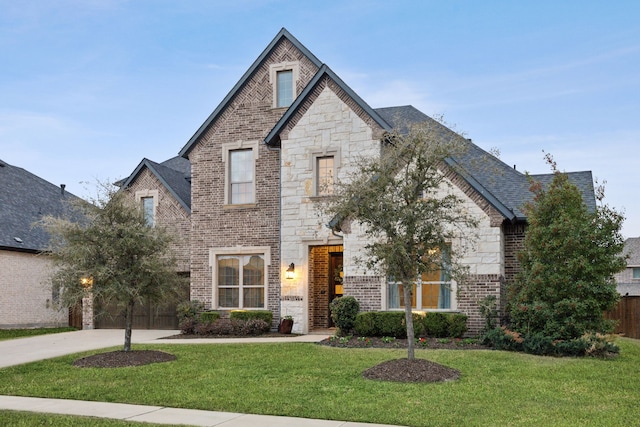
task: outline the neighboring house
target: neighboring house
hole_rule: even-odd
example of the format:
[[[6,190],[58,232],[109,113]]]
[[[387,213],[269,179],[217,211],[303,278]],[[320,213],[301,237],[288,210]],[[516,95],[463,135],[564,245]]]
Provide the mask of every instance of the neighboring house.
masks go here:
[[[43,253],[48,249],[49,235],[44,229],[34,224],[46,215],[65,217],[69,212],[69,202],[77,198],[65,190],[64,185],[56,186],[21,168],[10,165],[0,160],[0,328],[15,328],[65,326],[69,324],[69,311],[56,309],[57,296],[47,283],[51,270],[51,262]]]
[[[140,206],[147,222],[151,226],[161,225],[167,227],[176,237],[171,249],[177,260],[177,267],[180,274],[188,277],[190,269],[191,196],[190,179],[190,161],[181,157],[175,157],[160,164],[144,158],[130,176],[116,183],[130,194]],[[179,302],[189,299],[189,289],[182,289],[178,292],[183,295],[176,300],[157,305],[146,303],[138,304],[134,310],[133,327],[152,329],[177,329],[176,307]],[[96,316],[94,326],[98,328],[124,328],[124,320],[121,309],[113,305],[105,307],[96,307]]]
[[[629,238],[625,240],[623,255],[627,257],[627,267],[622,271],[616,274],[615,278],[617,285],[618,292],[623,296],[640,296],[640,237],[636,238]]]
[[[294,316],[294,332],[305,332],[331,327],[329,304],[336,296],[351,295],[357,298],[363,311],[403,309],[398,285],[375,273],[365,270],[355,262],[366,242],[356,224],[343,232],[326,226],[332,218],[319,218],[313,202],[325,195],[334,179],[345,179],[358,156],[378,156],[384,136],[395,128],[404,131],[412,124],[433,120],[411,106],[373,109],[341,79],[286,30],[281,30],[181,150],[179,155],[190,161],[190,220],[190,259],[191,299],[203,301],[206,307],[224,312],[234,309],[268,309],[274,313],[274,325],[285,315]],[[532,197],[526,176],[468,141],[468,153],[449,162],[460,174],[444,170],[468,210],[479,219],[478,238],[462,260],[470,269],[470,281],[463,286],[446,282],[437,273],[416,289],[416,310],[462,311],[468,315],[471,334],[483,327],[477,303],[487,295],[495,295],[503,306],[506,283],[513,278],[518,268],[516,253],[522,246],[527,221],[521,205]],[[160,207],[163,203],[161,193],[173,185],[159,178],[159,165],[144,160],[127,182],[142,202],[157,189]],[[595,208],[591,172],[569,173],[570,178],[582,191],[588,206]],[[552,174],[532,176],[544,182],[550,182]],[[156,168],[156,180],[143,178]],[[463,243],[455,240],[451,244],[457,248]],[[178,190],[171,194],[178,201]],[[442,132],[453,132],[443,126]]]

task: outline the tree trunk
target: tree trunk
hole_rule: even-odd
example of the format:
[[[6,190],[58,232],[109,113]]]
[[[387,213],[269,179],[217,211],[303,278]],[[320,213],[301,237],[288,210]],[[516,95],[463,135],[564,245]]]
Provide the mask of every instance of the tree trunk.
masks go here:
[[[135,303],[135,299],[131,299],[127,305],[125,313],[125,334],[124,347],[124,351],[127,352],[131,350],[132,323],[133,319],[133,312]]]
[[[405,285],[403,290],[405,307],[405,317],[407,333],[407,358],[411,360],[415,359],[415,335],[413,322],[412,307],[412,286],[405,284],[409,281],[404,281]]]

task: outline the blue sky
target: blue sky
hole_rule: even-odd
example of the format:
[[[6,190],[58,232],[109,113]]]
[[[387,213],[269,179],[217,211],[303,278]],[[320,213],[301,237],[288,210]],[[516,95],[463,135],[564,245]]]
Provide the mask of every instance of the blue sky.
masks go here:
[[[599,181],[607,180],[605,202],[626,213],[625,237],[640,236],[639,157],[640,119],[640,1],[401,1],[319,1],[237,0],[231,1],[89,0],[0,0],[0,159],[23,168],[55,184],[65,183],[69,191],[81,196],[90,195],[96,180],[111,181],[127,176],[144,157],[160,162],[176,155],[182,147],[281,28],[285,27],[374,108],[411,104],[430,115],[444,115],[445,120],[486,150],[497,150],[505,163],[532,173],[549,173],[542,151],[552,153],[562,171],[590,170]]]

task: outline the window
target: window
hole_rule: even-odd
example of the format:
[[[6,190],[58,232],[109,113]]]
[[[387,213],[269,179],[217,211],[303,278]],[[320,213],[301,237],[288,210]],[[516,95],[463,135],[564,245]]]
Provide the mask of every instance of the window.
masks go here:
[[[316,195],[321,196],[329,195],[333,193],[334,175],[334,157],[332,156],[316,157]]]
[[[292,70],[286,70],[277,72],[276,93],[276,107],[281,108],[290,106],[293,101],[293,74]]]
[[[238,247],[237,248],[215,249],[210,249],[210,264],[213,268],[213,294],[216,305],[222,309],[266,309],[267,283],[266,265],[270,265],[270,247]]]
[[[259,157],[259,145],[258,141],[237,141],[230,143],[224,143],[222,146],[222,160],[225,165],[224,205],[246,205],[255,203],[255,177],[256,161]]]
[[[432,309],[451,309],[451,283],[446,270],[438,269],[427,273],[423,273],[413,285],[413,289],[411,305],[415,309],[419,310]],[[395,309],[405,308],[406,303],[404,299],[404,284],[397,282],[389,281],[388,286],[388,309]],[[441,264],[446,265],[450,254],[446,250],[442,255]]]
[[[156,212],[158,205],[159,194],[158,190],[152,190],[146,189],[144,190],[140,190],[135,192],[135,197],[136,201],[139,205],[142,212],[143,217],[147,225],[152,227],[155,226],[156,218]]]
[[[634,267],[633,270],[633,279],[640,279],[640,267]]]
[[[296,97],[296,82],[298,81],[299,69],[299,62],[295,61],[290,62],[284,62],[270,65],[269,77],[273,92],[273,99],[272,108],[285,108],[290,106]]]
[[[143,214],[145,222],[148,226],[153,227],[155,223],[154,201],[153,197],[141,197]]]
[[[241,150],[234,150],[229,152],[230,172],[230,176],[229,180],[230,184],[229,192],[230,196],[229,200],[230,204],[242,204],[253,203],[253,184],[254,178],[253,174],[254,170],[253,163],[253,149],[243,149]]]

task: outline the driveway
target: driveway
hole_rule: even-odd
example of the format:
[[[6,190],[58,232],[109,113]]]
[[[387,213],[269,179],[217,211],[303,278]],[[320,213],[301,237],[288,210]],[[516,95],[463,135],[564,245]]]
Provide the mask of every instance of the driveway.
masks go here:
[[[36,336],[0,341],[0,368],[61,356],[74,353],[116,346],[124,347],[124,329],[100,329],[98,330],[85,330]],[[132,330],[132,344],[149,342],[161,338],[177,334],[180,331],[164,330]]]

